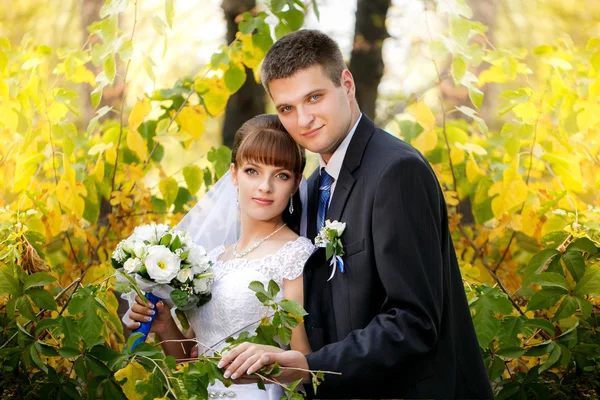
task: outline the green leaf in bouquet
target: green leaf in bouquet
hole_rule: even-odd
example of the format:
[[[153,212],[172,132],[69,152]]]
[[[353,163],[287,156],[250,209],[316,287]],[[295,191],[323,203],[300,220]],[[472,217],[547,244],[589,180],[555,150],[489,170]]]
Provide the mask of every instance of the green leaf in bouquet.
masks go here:
[[[169,246],[169,243],[170,245],[172,239],[172,235],[170,234],[165,234],[161,239],[159,243],[161,245],[165,246]]]
[[[334,248],[332,243],[330,242],[328,242],[326,246],[326,259],[328,260],[332,258],[334,254]]]
[[[137,283],[128,273],[123,270],[118,270],[119,273],[126,278],[130,285],[131,289],[133,289],[136,293],[140,299],[141,299],[146,303],[144,304],[148,304],[147,299],[146,299],[144,294],[140,289]],[[145,267],[141,267],[144,268],[145,270]]]
[[[178,235],[175,235],[175,237],[169,247],[172,252],[173,252],[178,249],[182,248],[182,244],[180,239]]]
[[[189,256],[189,251],[185,251],[180,254],[180,258],[182,261],[186,261],[188,256]]]
[[[204,293],[206,294],[202,294],[196,295],[198,299],[196,306],[199,307],[209,302],[212,298],[212,293]]]
[[[118,269],[123,267],[124,263],[119,263],[118,261],[111,257],[110,259],[112,267],[115,269]]]
[[[171,291],[170,296],[171,300],[174,302],[177,307],[184,307],[188,302],[189,297],[187,292],[184,291],[179,289],[178,289]]]
[[[249,289],[255,292],[265,292],[264,284],[262,282],[258,281],[252,281],[249,285]]]

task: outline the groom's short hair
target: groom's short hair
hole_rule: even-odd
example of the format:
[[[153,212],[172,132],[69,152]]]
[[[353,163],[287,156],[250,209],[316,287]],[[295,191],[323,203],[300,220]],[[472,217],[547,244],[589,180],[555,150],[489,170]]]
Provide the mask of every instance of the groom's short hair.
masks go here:
[[[341,85],[341,74],[347,68],[338,44],[327,35],[317,30],[304,29],[289,34],[276,41],[266,54],[261,69],[261,79],[266,90],[270,93],[268,85],[272,80],[289,78],[300,70],[306,69],[315,65],[321,66],[325,75],[338,87]]]

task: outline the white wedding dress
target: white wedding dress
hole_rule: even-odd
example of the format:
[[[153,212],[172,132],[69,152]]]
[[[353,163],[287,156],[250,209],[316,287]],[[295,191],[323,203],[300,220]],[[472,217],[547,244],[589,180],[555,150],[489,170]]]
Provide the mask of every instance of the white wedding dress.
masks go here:
[[[212,299],[201,307],[186,311],[186,314],[199,342],[199,354],[211,354],[213,350],[219,350],[226,346],[224,339],[232,335],[236,336],[242,331],[253,333],[258,325],[255,321],[260,321],[268,312],[248,286],[253,281],[261,281],[266,289],[270,280],[273,280],[283,289],[283,279],[292,280],[301,275],[306,261],[314,250],[314,246],[310,240],[300,236],[297,240],[288,242],[280,248],[277,252],[258,259],[249,259],[241,258],[222,261],[218,259],[224,251],[224,246],[220,246],[209,253],[209,258],[213,263],[215,278],[212,288]],[[267,391],[260,390],[255,384],[241,385],[233,385],[227,388],[218,380],[209,390],[209,398],[233,398],[245,400],[270,400],[279,399],[283,394],[283,390],[276,385],[266,385]],[[278,293],[278,300],[283,299],[283,290]]]

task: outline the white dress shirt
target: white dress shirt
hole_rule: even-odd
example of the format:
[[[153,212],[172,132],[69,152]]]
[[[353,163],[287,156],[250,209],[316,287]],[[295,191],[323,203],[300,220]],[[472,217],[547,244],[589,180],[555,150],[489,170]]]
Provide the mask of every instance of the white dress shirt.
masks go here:
[[[320,166],[319,170],[320,172],[324,166],[326,172],[334,179],[330,192],[329,203],[330,205],[339,176],[346,152],[359,123],[362,117],[362,113],[361,113],[355,124],[349,133],[335,151],[329,161],[327,163],[320,154],[318,155]]]

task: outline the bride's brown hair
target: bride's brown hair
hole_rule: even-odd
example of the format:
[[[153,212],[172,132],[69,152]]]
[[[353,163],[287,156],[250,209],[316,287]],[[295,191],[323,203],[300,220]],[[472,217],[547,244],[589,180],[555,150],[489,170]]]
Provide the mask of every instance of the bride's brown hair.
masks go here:
[[[305,152],[292,138],[281,123],[277,115],[273,114],[261,114],[245,122],[235,134],[231,161],[236,167],[248,163],[258,163],[287,169],[294,174],[294,179],[300,179],[306,163]],[[290,214],[287,206],[282,215],[283,219],[292,230],[299,234],[302,207],[300,199],[299,190],[293,196],[294,213]]]

